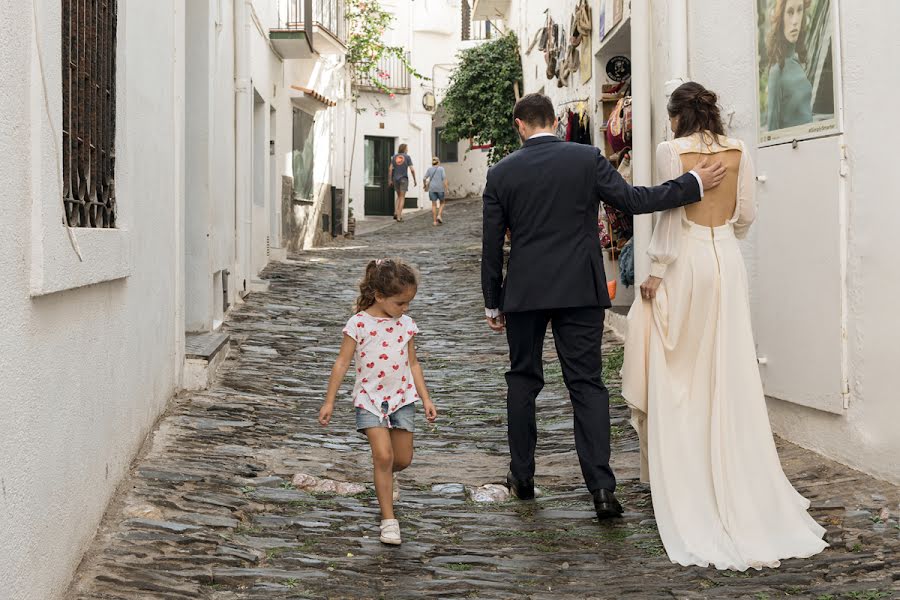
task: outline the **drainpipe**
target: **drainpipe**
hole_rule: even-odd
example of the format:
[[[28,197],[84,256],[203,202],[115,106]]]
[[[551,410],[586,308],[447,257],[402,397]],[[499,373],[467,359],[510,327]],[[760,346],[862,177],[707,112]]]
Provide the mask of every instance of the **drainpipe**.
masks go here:
[[[651,23],[650,0],[632,0],[632,13],[631,17],[633,69],[632,73],[633,115],[633,176],[634,186],[652,186],[652,157],[656,154],[652,142],[651,101]],[[650,261],[646,251],[652,234],[652,215],[640,215],[634,217],[634,256],[635,282],[640,283],[650,274]]]
[[[249,19],[246,0],[237,0],[234,4],[234,49],[235,109],[235,254],[236,269],[239,275],[236,283],[239,294],[249,292],[251,276],[251,227],[250,198],[251,194],[250,163],[251,133],[250,129],[251,103],[250,91],[251,85],[250,74]]]
[[[669,78],[665,85],[666,100],[677,87],[688,80],[688,35],[687,4],[686,0],[669,0],[667,4],[668,10],[667,20],[668,26],[668,38],[667,43],[670,50],[670,61]]]

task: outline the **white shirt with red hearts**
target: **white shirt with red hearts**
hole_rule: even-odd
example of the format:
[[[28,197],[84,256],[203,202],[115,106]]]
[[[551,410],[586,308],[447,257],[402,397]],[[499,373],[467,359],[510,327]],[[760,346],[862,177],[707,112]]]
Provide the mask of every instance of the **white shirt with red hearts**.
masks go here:
[[[357,370],[353,396],[354,406],[369,411],[383,419],[403,407],[419,400],[408,361],[408,343],[419,331],[413,319],[406,315],[396,318],[379,318],[362,311],[350,318],[342,332],[357,342],[355,358]],[[382,402],[388,402],[388,412],[382,412]]]

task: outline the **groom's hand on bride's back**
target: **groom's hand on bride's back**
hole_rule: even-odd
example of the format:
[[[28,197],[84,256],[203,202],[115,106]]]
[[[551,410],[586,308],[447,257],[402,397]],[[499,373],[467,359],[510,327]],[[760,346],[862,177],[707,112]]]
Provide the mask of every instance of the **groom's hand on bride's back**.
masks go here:
[[[720,161],[712,161],[708,158],[704,158],[692,169],[700,178],[703,184],[703,189],[708,190],[714,188],[720,184],[726,175],[726,169]]]

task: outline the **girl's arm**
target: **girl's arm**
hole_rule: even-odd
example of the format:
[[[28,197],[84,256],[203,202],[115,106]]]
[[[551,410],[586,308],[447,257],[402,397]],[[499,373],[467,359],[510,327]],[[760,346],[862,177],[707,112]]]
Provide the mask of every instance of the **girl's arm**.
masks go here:
[[[328,426],[333,413],[337,393],[344,378],[351,365],[356,348],[356,341],[345,334],[339,353],[332,370],[325,401],[320,410],[319,417],[319,421],[322,426]]]
[[[430,422],[434,422],[437,416],[437,410],[430,398],[424,378],[424,374],[416,355],[414,339],[411,339],[408,344],[408,355],[410,367],[417,392],[423,402],[427,420]]]

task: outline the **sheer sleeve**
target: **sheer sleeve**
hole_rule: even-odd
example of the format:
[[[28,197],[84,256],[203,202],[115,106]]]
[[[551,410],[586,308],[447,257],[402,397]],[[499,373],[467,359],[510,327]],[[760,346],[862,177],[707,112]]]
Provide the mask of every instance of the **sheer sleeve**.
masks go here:
[[[739,239],[745,239],[750,226],[756,218],[757,210],[755,191],[755,175],[753,163],[745,144],[741,144],[742,155],[739,167],[737,203],[734,219],[734,226],[735,236]]]
[[[650,275],[656,277],[663,278],[668,267],[678,256],[683,234],[682,222],[684,211],[682,206],[662,212],[654,229],[648,250],[651,263]],[[671,144],[664,142],[657,147],[656,158],[656,173],[658,182],[667,181],[682,175],[683,170],[680,158],[676,150]]]

